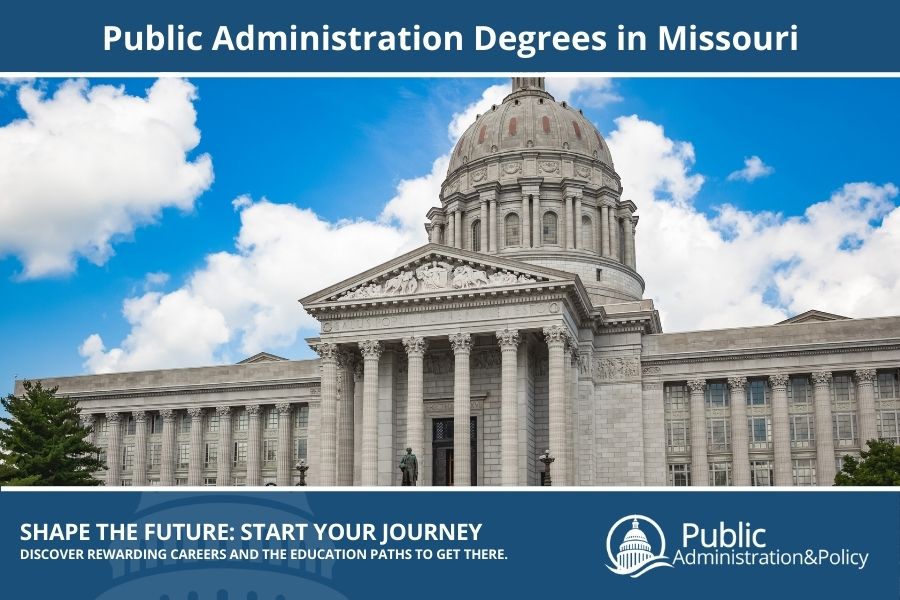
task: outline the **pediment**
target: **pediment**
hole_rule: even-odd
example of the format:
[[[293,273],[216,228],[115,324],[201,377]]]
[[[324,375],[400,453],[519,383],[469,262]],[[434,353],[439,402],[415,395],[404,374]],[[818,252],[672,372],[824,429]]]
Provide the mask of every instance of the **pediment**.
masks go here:
[[[556,283],[574,283],[576,275],[495,256],[453,248],[436,244],[428,244],[404,255],[300,300],[305,308],[323,303],[354,304],[421,297],[496,291],[503,289],[522,289]]]

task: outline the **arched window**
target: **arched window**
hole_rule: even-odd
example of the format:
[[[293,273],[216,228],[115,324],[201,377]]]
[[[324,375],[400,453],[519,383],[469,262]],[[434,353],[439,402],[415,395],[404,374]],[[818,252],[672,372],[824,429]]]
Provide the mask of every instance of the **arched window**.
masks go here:
[[[481,225],[480,220],[476,220],[472,223],[471,230],[472,236],[471,249],[477,252],[481,251],[481,234],[480,236]]]
[[[542,223],[543,227],[542,239],[544,244],[558,244],[557,230],[558,220],[556,213],[552,212],[547,212],[543,215],[543,219]]]
[[[582,223],[581,240],[583,249],[594,250],[593,229],[591,219],[587,216],[582,216]]]
[[[505,218],[505,234],[506,246],[517,246],[521,244],[520,219],[518,213],[509,213]]]

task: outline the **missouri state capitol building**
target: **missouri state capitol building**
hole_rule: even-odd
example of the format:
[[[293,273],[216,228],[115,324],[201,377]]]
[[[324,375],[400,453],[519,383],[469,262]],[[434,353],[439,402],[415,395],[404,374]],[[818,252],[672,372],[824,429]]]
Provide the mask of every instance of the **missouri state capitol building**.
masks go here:
[[[813,310],[775,325],[665,334],[652,300],[646,298],[635,252],[639,208],[624,195],[605,139],[580,111],[546,92],[542,78],[514,78],[510,95],[473,122],[454,148],[439,202],[425,217],[430,243],[300,300],[303,308],[320,322],[320,337],[307,340],[320,358],[290,361],[264,352],[235,365],[42,379],[76,400],[110,468],[96,474],[108,485],[295,485],[297,460],[306,460],[310,485],[400,485],[399,460],[409,446],[419,459],[419,486],[532,486],[542,484],[541,452],[551,450],[553,485],[830,485],[844,454],[858,454],[866,440],[883,436],[900,443],[900,317],[853,319]]]

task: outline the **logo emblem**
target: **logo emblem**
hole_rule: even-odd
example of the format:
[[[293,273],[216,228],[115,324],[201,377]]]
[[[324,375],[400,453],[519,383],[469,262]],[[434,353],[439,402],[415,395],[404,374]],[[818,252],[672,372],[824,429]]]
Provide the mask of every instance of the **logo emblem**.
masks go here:
[[[654,520],[643,515],[633,514],[621,518],[613,524],[609,531],[606,541],[606,549],[611,565],[606,566],[615,574],[628,576],[636,578],[651,570],[661,566],[672,567],[673,565],[666,561],[665,550],[665,538],[661,528]],[[640,527],[642,522],[647,525],[646,530],[654,529],[659,539],[658,552],[654,553],[653,546],[648,540],[646,533]],[[624,535],[621,542],[618,547],[618,552],[614,554],[612,547],[614,536],[620,535],[624,530]],[[621,525],[629,523],[627,530]]]

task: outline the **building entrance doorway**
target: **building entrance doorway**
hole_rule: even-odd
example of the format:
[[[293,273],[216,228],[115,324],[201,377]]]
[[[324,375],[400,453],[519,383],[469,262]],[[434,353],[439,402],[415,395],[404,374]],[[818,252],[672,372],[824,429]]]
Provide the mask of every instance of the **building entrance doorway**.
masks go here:
[[[438,418],[433,419],[432,446],[433,453],[432,462],[433,467],[432,480],[434,486],[454,486],[454,418]],[[477,486],[477,422],[476,417],[470,417],[470,430],[471,465],[470,485]]]

